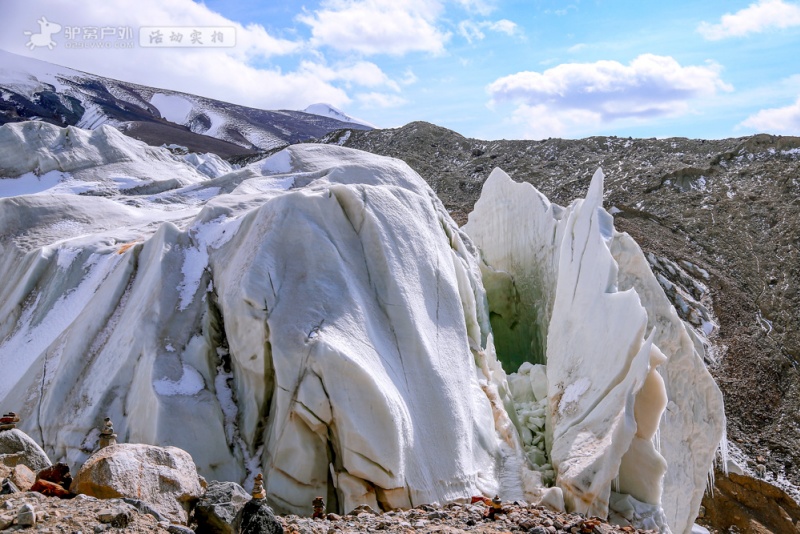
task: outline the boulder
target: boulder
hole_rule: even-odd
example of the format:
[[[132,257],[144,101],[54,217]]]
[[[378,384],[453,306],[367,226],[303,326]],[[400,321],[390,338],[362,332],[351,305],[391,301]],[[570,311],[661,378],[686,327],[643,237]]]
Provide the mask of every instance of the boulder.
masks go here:
[[[238,513],[252,497],[238,484],[230,482],[211,481],[208,485],[206,492],[200,499],[195,508],[195,518],[198,524],[195,530],[196,534],[234,534],[233,525]]]
[[[234,523],[234,532],[241,534],[283,534],[284,530],[281,524],[276,518],[272,510],[263,499],[252,499],[246,503],[242,509],[240,510]]]
[[[705,512],[703,517],[699,520],[702,524],[722,532],[740,532],[790,534],[796,534],[800,528],[800,506],[784,491],[768,482],[747,475],[730,472],[727,475],[717,470],[714,475],[714,487],[705,494],[702,502]]]
[[[40,470],[36,475],[36,481],[43,480],[57,484],[68,490],[72,482],[72,475],[71,477],[69,466],[63,463],[58,463],[50,467]]]
[[[191,507],[202,494],[202,489],[194,462],[187,452],[175,447],[159,447],[141,444],[117,444],[99,450],[86,461],[74,478],[70,490],[74,493],[83,494],[102,499],[115,498],[129,498],[141,500],[172,522],[186,524]]]
[[[41,493],[43,495],[51,497],[68,498],[73,495],[69,490],[58,484],[43,479],[39,479],[30,487],[30,491]]]
[[[0,463],[6,466],[13,467],[19,464],[25,465],[35,472],[50,466],[51,462],[41,447],[26,434],[18,429],[13,429],[0,432]]]
[[[12,472],[9,478],[21,492],[30,490],[36,480],[36,476],[34,472],[24,464],[19,464],[13,467]]]

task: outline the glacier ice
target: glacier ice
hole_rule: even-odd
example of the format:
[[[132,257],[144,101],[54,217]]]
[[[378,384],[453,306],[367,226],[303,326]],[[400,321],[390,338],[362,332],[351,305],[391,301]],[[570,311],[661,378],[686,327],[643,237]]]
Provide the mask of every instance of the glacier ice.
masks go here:
[[[547,365],[546,451],[556,472],[556,485],[562,489],[568,510],[606,517],[616,504],[620,516],[647,517],[646,525],[680,533],[691,530],[725,425],[721,394],[706,368],[688,329],[664,295],[641,250],[628,235],[615,232],[611,216],[602,208],[603,172],[595,173],[586,197],[563,208],[552,204],[529,184],[516,183],[497,168],[488,179],[464,229],[482,253],[484,278],[499,358],[513,367],[523,360]],[[509,378],[513,389],[516,376]]]
[[[0,126],[1,184],[23,173],[55,171],[69,173],[77,180],[103,184],[118,172],[149,185],[133,189],[108,187],[89,195],[54,189],[0,199],[0,270],[4,283],[0,290],[0,403],[20,403],[24,429],[42,442],[51,457],[77,465],[93,450],[98,422],[110,415],[122,441],[178,446],[190,452],[205,477],[241,481],[262,469],[272,504],[282,512],[306,513],[313,497],[325,495],[332,509],[347,510],[366,501],[373,506],[397,507],[499,492],[509,498],[523,498],[520,480],[528,474],[518,436],[508,415],[505,375],[494,357],[487,310],[476,253],[429,187],[405,163],[343,148],[318,145],[292,146],[264,161],[218,176],[197,172],[198,158],[183,158],[130,139],[106,127],[90,132],[34,122]]]
[[[683,533],[692,522],[723,424],[721,397],[685,329],[632,239],[614,231],[611,218],[602,208],[602,177],[596,177],[587,198],[561,209],[526,184],[515,184],[499,170],[491,176],[466,228],[459,230],[429,187],[403,162],[336,146],[296,145],[239,169],[207,156],[184,157],[141,144],[104,125],[92,132],[40,123],[19,123],[0,126],[0,311],[0,403],[18,405],[23,429],[39,439],[53,459],[79,465],[96,445],[98,422],[110,415],[122,441],[177,446],[190,452],[204,477],[241,481],[263,470],[268,497],[279,512],[308,513],[311,499],[323,494],[331,507],[345,512],[362,503],[388,508],[462,499],[479,494],[531,500],[600,515],[619,513]],[[507,376],[496,354],[517,371]]]

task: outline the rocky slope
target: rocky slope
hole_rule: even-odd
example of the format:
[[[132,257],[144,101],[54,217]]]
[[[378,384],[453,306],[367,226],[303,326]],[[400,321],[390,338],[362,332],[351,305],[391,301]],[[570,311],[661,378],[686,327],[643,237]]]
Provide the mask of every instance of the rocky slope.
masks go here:
[[[722,140],[591,138],[581,140],[505,141],[480,141],[428,123],[415,122],[398,129],[363,132],[348,130],[329,134],[320,141],[403,159],[432,186],[456,221],[464,224],[490,172],[499,166],[516,180],[531,183],[550,199],[562,205],[586,193],[593,172],[601,166],[606,174],[605,207],[615,214],[615,227],[631,234],[642,247],[683,318],[695,326],[698,341],[708,344],[708,365],[724,394],[732,449],[746,469],[765,464],[767,480],[800,484],[800,452],[795,446],[800,438],[800,376],[797,368],[800,350],[800,294],[796,285],[800,277],[800,138],[762,135]]]

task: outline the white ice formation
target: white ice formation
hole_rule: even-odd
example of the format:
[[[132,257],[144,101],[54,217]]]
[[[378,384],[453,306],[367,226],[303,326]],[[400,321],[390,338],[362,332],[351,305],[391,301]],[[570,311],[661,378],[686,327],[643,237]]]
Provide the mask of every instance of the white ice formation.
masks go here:
[[[424,181],[402,162],[335,146],[298,144],[238,170],[210,157],[183,157],[138,143],[106,125],[91,132],[39,123],[16,123],[0,127],[0,287],[0,401],[23,415],[21,428],[39,440],[53,459],[79,465],[95,447],[102,418],[112,417],[120,441],[177,446],[190,452],[206,478],[241,481],[263,470],[269,499],[279,512],[307,513],[313,497],[325,495],[331,509],[348,510],[361,503],[388,508],[463,499],[475,494],[533,500],[599,514],[608,514],[608,505],[642,524],[666,517],[673,532],[691,524],[722,427],[721,400],[692,343],[632,240],[613,231],[610,217],[600,208],[602,181],[596,178],[588,198],[563,210],[497,172],[492,175],[468,226],[488,266]],[[508,381],[495,353],[493,336],[498,338],[498,351],[521,370]],[[660,454],[652,439],[660,435]]]
[[[530,361],[547,365],[546,451],[569,510],[603,517],[612,513],[647,527],[678,532],[690,532],[725,424],[721,393],[706,368],[690,331],[670,304],[642,252],[629,235],[615,232],[612,217],[602,208],[603,172],[596,172],[587,195],[564,208],[554,205],[528,184],[516,183],[497,168],[485,183],[482,194],[464,229],[480,250],[498,354],[504,362]],[[521,379],[528,367],[508,380],[515,397],[525,402],[533,381]]]

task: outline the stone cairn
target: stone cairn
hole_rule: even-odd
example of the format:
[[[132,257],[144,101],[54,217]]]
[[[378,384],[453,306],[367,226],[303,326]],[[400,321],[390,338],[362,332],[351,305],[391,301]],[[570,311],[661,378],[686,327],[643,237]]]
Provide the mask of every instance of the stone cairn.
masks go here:
[[[20,422],[19,416],[14,412],[9,412],[0,417],[0,431],[10,430],[16,428],[16,423]]]
[[[104,424],[100,431],[99,446],[100,449],[104,448],[108,446],[117,444],[117,435],[114,431],[113,424],[110,418],[106,417],[104,420]]]
[[[497,494],[490,502],[486,513],[486,517],[491,520],[495,520],[497,514],[503,513],[502,502]]]
[[[323,497],[317,497],[312,501],[313,513],[312,518],[315,519],[319,518],[320,519],[326,519],[325,510],[325,503]]]
[[[265,499],[266,495],[263,485],[263,476],[260,472],[255,476],[252,494],[252,498],[260,500]]]

